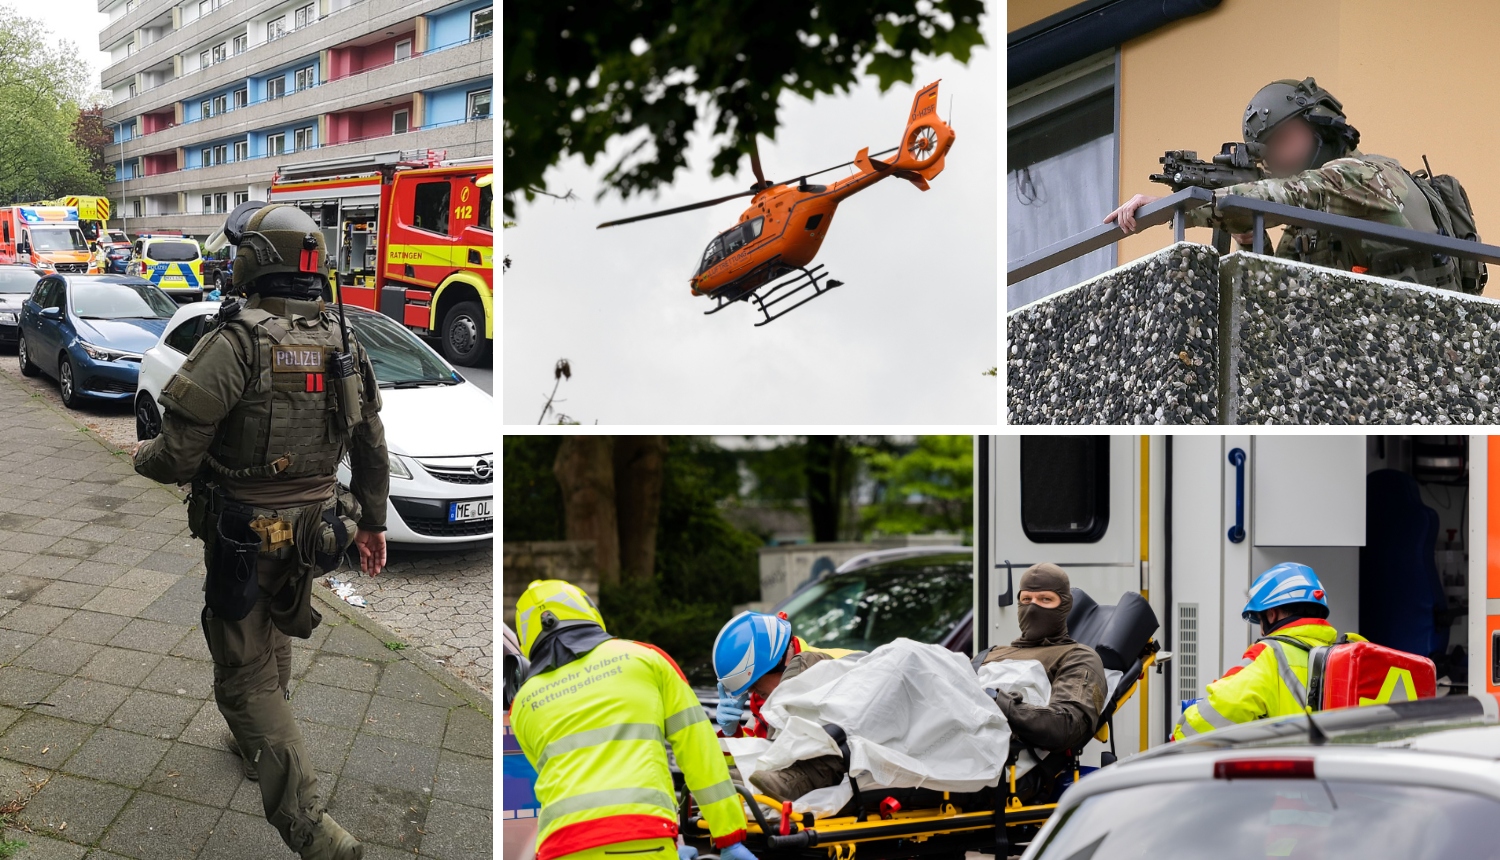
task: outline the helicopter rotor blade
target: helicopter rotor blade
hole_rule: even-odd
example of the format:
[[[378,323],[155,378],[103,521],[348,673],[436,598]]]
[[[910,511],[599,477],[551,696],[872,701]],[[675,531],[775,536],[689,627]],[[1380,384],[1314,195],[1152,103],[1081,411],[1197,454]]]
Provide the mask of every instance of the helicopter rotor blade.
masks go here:
[[[828,168],[819,171],[802,174],[800,178],[804,181],[807,177],[814,176],[854,164],[855,162],[853,160]],[[901,147],[897,146],[880,152],[870,154],[871,158],[897,151]],[[790,181],[785,182],[775,183],[773,185],[791,185]]]
[[[753,196],[765,188],[790,185],[791,181],[771,183],[765,181],[760,168],[757,152],[752,148],[752,167],[757,178],[757,185],[750,190],[714,199],[674,208],[599,224],[596,229],[621,225],[709,207],[740,198]],[[855,163],[853,160],[822,170],[801,175],[799,181],[805,183],[806,178],[841,168]],[[875,153],[871,153],[871,157],[883,155],[899,150],[899,146]]]
[[[758,191],[751,190],[675,208],[598,224],[597,229],[626,224],[709,207],[735,199],[752,196]]]
[[[755,138],[752,136],[750,155],[750,161],[752,170],[757,182],[757,187],[761,188],[768,187],[763,173],[758,154],[758,146]]]

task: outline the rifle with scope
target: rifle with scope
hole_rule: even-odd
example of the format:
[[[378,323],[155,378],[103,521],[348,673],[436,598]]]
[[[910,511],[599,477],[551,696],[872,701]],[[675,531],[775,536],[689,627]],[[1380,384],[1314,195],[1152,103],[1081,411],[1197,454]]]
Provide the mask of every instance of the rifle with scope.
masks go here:
[[[1212,190],[1265,179],[1268,175],[1259,164],[1264,152],[1263,145],[1238,142],[1227,142],[1222,145],[1221,152],[1213,156],[1211,162],[1198,159],[1196,151],[1186,150],[1168,150],[1159,160],[1163,166],[1162,172],[1149,175],[1150,181],[1168,185],[1174,193],[1190,186]],[[1223,231],[1216,227],[1213,232],[1213,245],[1222,254],[1229,252],[1229,236]]]

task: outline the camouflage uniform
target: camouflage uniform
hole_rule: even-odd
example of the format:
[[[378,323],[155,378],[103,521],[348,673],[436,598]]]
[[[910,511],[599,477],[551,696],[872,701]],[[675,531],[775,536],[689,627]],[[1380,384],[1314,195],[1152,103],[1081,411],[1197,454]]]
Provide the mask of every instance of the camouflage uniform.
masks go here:
[[[240,245],[234,280],[252,294],[245,305],[232,299],[162,391],[162,434],[142,444],[134,457],[137,473],[162,483],[192,483],[187,515],[191,531],[205,543],[206,579],[202,627],[214,664],[214,695],[252,780],[258,778],[265,815],[291,850],[318,860],[351,860],[362,856],[362,847],[323,811],[313,765],[289,703],[290,637],[308,638],[321,619],[311,605],[311,585],[318,569],[332,570],[359,530],[384,532],[389,475],[378,388],[370,360],[356,339],[346,341],[358,372],[354,395],[340,395],[327,359],[345,348],[338,317],[317,297],[259,294],[254,272],[296,273],[289,261],[302,257],[301,272],[311,272],[322,258],[320,245],[303,253],[297,246],[305,237],[285,225],[306,218],[308,245],[322,242],[311,220],[294,208],[270,206],[249,221],[263,257],[258,261],[249,242]],[[338,489],[335,469],[347,451],[352,473],[351,492]],[[339,397],[356,397],[360,402],[347,409]]]
[[[1214,206],[1188,210],[1187,225],[1220,227],[1234,234],[1253,231],[1253,215],[1242,212],[1217,213],[1217,202],[1229,194],[1315,210],[1435,234],[1439,231],[1426,198],[1396,160],[1377,155],[1364,155],[1356,149],[1344,157],[1328,161],[1323,166],[1283,178],[1272,178],[1214,190]],[[1460,290],[1456,260],[1436,263],[1431,253],[1367,240],[1353,240],[1307,228],[1287,225],[1276,247],[1275,256],[1347,271],[1359,269],[1373,275],[1454,290]]]

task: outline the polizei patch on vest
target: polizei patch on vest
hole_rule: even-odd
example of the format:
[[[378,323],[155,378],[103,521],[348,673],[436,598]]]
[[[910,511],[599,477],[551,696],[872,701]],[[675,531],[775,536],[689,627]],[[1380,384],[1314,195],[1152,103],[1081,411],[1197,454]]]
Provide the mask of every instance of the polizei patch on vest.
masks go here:
[[[324,370],[326,361],[324,348],[320,346],[274,346],[272,350],[272,371],[279,373],[298,373],[319,372]]]

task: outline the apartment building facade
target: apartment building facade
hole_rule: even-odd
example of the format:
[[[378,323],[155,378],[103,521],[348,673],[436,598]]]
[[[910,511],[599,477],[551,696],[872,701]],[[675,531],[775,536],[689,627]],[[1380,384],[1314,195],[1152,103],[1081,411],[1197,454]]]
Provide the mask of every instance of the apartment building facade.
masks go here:
[[[279,165],[401,150],[436,150],[454,159],[492,156],[493,0],[98,0],[99,9],[111,17],[99,40],[112,61],[100,78],[113,100],[103,115],[115,138],[106,155],[116,171],[108,190],[113,203],[111,225],[131,232],[181,231],[202,239],[221,225],[227,212],[246,199],[264,199]]]

